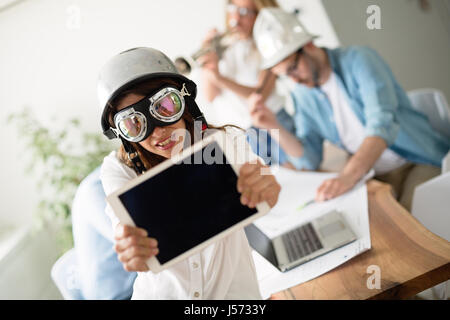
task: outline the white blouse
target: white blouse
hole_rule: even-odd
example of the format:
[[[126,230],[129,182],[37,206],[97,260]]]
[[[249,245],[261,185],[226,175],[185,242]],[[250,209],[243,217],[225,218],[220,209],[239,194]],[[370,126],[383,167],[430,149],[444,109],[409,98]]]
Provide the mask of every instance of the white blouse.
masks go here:
[[[155,275],[152,271],[144,272],[139,272],[134,284],[134,289],[132,299],[254,299],[261,299],[255,268],[250,248],[244,230],[240,229],[232,234],[214,243],[198,253]],[[105,158],[101,168],[101,180],[107,196],[131,180],[137,177],[136,173],[118,159],[115,150]],[[226,138],[234,142],[235,150],[241,154],[246,154],[249,160],[254,160],[256,156],[251,152],[244,134],[237,134],[235,130],[227,130]],[[107,205],[106,212],[115,227],[119,221],[109,205]]]
[[[260,72],[261,57],[253,41],[254,40],[239,40],[232,44],[224,53],[219,63],[219,70],[222,75],[242,85],[253,87],[257,85]],[[229,89],[224,88],[221,92],[208,107],[204,111],[208,119],[213,120],[212,122],[217,125],[232,124],[247,129],[252,126],[252,122],[247,101]],[[265,103],[274,114],[281,110],[286,102],[278,87],[269,96],[266,100]]]

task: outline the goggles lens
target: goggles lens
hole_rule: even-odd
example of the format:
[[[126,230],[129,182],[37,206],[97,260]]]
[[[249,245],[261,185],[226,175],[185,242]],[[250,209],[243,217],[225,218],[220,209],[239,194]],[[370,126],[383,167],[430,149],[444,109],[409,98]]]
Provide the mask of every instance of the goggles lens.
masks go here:
[[[174,92],[171,92],[155,102],[153,105],[154,110],[159,116],[169,118],[174,116],[178,114],[182,109],[182,103],[179,95]]]
[[[185,92],[186,90],[183,84],[183,88],[181,92],[174,88],[168,87],[162,89],[150,97],[146,97],[135,104],[120,111],[115,115],[114,119],[115,125],[118,130],[117,134],[119,134],[128,141],[135,142],[141,142],[147,135],[151,133],[153,129],[148,130],[147,126],[165,126],[174,123],[180,119],[184,111],[185,105],[183,95],[191,95]]]
[[[144,133],[146,126],[146,120],[144,116],[136,113],[134,113],[120,120],[117,124],[118,128],[123,135],[126,139],[131,141],[138,140]]]

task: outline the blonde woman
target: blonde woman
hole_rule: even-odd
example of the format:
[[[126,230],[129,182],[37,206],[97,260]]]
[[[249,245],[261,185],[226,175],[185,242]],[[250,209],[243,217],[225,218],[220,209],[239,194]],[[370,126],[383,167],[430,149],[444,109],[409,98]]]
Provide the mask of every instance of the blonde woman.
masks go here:
[[[219,124],[233,124],[248,130],[253,124],[247,100],[256,91],[273,113],[277,114],[280,121],[289,131],[293,131],[293,122],[284,109],[285,98],[275,90],[276,77],[268,70],[261,71],[261,57],[253,40],[253,28],[257,15],[262,8],[278,6],[275,0],[228,0],[226,8],[226,15],[227,31],[234,41],[226,50],[221,58],[213,51],[201,57],[198,61],[202,66],[202,76],[201,87],[203,95],[210,104],[211,109]],[[264,139],[256,141],[249,139],[254,152],[263,151],[258,154],[268,163],[284,163],[286,159],[282,150],[278,150],[279,154],[270,154],[270,150],[278,149],[270,146],[270,135],[267,141]],[[208,32],[203,44],[206,46],[211,39],[219,33],[215,29]],[[261,134],[258,138],[265,138]]]

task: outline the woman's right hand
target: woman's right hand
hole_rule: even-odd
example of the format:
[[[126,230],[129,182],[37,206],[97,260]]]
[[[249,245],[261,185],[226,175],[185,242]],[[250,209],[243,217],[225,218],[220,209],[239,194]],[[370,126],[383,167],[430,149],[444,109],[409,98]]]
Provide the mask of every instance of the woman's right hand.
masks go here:
[[[208,46],[211,42],[213,38],[219,34],[218,30],[215,28],[210,30],[209,30],[204,38],[202,43],[202,47],[204,47]]]
[[[217,54],[215,51],[211,51],[201,56],[197,59],[197,62],[203,69],[205,71],[216,73],[218,72],[218,65],[219,59]],[[215,37],[219,34],[217,30],[218,29],[211,29],[206,35],[202,43],[202,48],[206,48],[210,46],[213,39]]]
[[[118,258],[122,263],[123,266],[126,271],[136,271],[140,272],[149,270],[146,262],[149,258],[158,254],[158,244],[156,239],[148,237],[146,230],[139,228],[121,224],[119,223],[115,229],[115,241],[114,250],[118,253]]]

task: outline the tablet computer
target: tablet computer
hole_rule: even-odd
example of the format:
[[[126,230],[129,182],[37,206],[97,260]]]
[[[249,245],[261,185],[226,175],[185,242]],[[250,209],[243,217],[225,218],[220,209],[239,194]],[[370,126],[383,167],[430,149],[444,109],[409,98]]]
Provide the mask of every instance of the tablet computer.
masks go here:
[[[241,163],[231,142],[224,133],[218,132],[205,138],[146,172],[107,197],[108,202],[121,223],[145,229],[150,237],[155,238],[158,242],[159,254],[147,260],[147,264],[152,272],[157,273],[183,260],[211,244],[244,227],[268,212],[270,208],[266,202],[259,203],[254,210],[240,203],[240,194],[237,190],[237,180]]]

